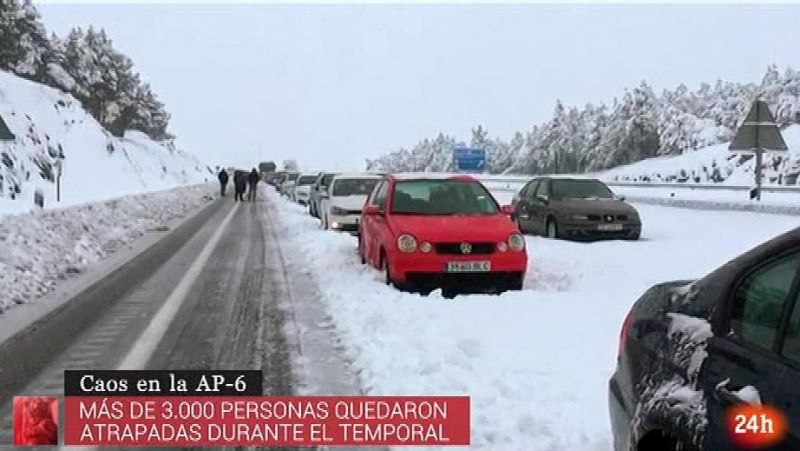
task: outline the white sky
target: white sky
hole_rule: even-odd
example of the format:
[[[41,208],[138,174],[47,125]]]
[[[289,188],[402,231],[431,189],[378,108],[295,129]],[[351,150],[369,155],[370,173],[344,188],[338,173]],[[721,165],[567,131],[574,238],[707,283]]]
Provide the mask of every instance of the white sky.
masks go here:
[[[719,79],[759,82],[768,63],[800,68],[800,6],[785,5],[560,5],[375,5],[69,4],[55,1],[37,3],[47,29],[64,36],[71,26],[105,27],[116,46],[133,59],[144,79],[150,82],[172,115],[171,131],[178,136],[180,145],[210,164],[253,165],[260,160],[296,158],[304,169],[361,169],[364,160],[443,132],[468,141],[471,127],[482,123],[493,136],[509,137],[515,132],[550,119],[556,98],[568,105],[608,102],[645,78],[656,90],[684,83],[691,88]]]

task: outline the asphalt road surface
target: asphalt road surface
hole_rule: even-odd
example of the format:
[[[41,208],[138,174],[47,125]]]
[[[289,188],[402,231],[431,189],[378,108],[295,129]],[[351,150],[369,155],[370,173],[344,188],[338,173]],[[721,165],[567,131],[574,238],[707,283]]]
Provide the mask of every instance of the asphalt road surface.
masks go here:
[[[331,387],[316,384],[317,394],[358,394],[357,382],[336,354],[342,352],[323,336],[310,346],[307,338],[287,337],[287,331],[308,329],[293,323],[305,319],[316,322],[322,313],[314,310],[313,291],[309,291],[307,277],[303,288],[294,294],[292,274],[296,269],[289,266],[270,223],[271,207],[264,201],[237,203],[228,197],[215,201],[150,248],[40,321],[19,337],[0,345],[0,393],[63,395],[63,370],[71,369],[261,369],[264,373],[264,395],[312,394],[298,392],[298,380],[291,363],[299,354],[306,360],[318,361]],[[0,407],[0,443],[11,443],[11,400],[3,395]]]

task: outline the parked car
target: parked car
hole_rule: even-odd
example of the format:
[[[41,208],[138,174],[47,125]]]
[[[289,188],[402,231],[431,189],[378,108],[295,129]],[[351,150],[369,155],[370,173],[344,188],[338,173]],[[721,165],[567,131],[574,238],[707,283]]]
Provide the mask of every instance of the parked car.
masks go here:
[[[291,196],[292,200],[303,205],[307,205],[310,194],[310,190],[315,181],[316,181],[317,175],[312,173],[306,173],[299,176],[295,184],[295,186]]]
[[[296,172],[288,172],[280,185],[279,191],[282,196],[290,197],[295,185],[296,181],[300,174]]]
[[[624,201],[624,197],[617,197],[601,180],[584,178],[550,177],[538,177],[527,183],[514,198],[515,218],[522,233],[532,233],[554,238],[581,240],[606,239],[618,239],[639,240],[641,232],[641,219],[636,209]]]
[[[609,408],[616,451],[645,450],[689,450],[714,451],[742,449],[732,444],[727,413],[732,405],[762,403],[782,411],[789,423],[788,434],[783,442],[767,449],[774,451],[800,450],[800,304],[797,299],[800,284],[800,227],[763,244],[733,260],[698,281],[680,281],[663,283],[650,288],[634,305],[623,322],[620,338],[617,368],[609,383]]]
[[[309,204],[309,214],[314,217],[320,218],[321,194],[326,194],[328,190],[328,187],[331,181],[336,174],[332,172],[320,172],[317,177],[317,179],[310,191]]]
[[[383,271],[386,283],[402,289],[429,291],[440,286],[447,295],[460,291],[491,291],[518,290],[522,288],[528,260],[524,239],[511,219],[512,206],[500,207],[494,198],[479,181],[468,175],[397,174],[388,176],[378,184],[369,197],[362,213],[359,251],[362,261]]]
[[[363,207],[369,195],[382,177],[378,175],[362,174],[338,174],[332,178],[328,192],[321,195],[321,223],[323,228],[349,232],[355,234],[359,233],[359,223]]]
[[[280,176],[281,174],[278,172],[266,172],[262,174],[262,175],[264,182],[273,186],[276,186],[277,180]]]
[[[283,170],[279,171],[276,171],[272,177],[270,179],[270,183],[279,191],[280,191],[280,187],[281,185],[285,180],[287,176],[288,172]]]

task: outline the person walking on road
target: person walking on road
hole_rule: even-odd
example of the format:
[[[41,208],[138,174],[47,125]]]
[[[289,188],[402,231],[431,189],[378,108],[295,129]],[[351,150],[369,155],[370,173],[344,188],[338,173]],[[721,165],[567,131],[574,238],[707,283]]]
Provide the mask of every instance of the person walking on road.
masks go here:
[[[248,198],[249,201],[256,201],[256,193],[257,185],[261,178],[256,168],[253,168],[251,172],[248,175],[247,180],[249,185]]]
[[[240,170],[235,170],[234,175],[235,201],[244,201],[244,194],[246,187],[247,182],[245,172]]]
[[[227,182],[228,184],[229,178],[228,173],[223,169],[225,168],[221,169],[218,175],[218,179],[220,183],[220,187],[221,197],[225,197]]]

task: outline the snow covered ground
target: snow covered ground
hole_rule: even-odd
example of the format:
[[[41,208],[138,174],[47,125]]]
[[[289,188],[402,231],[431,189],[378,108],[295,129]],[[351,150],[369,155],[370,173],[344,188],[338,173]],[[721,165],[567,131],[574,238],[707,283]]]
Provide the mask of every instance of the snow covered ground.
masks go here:
[[[660,281],[699,277],[751,247],[797,225],[797,217],[734,212],[706,212],[637,204],[644,222],[643,239],[638,242],[571,243],[528,236],[529,267],[525,290],[496,296],[470,295],[447,300],[435,293],[428,297],[399,292],[382,284],[379,273],[359,263],[353,236],[322,231],[303,208],[278,197],[270,188],[268,197],[276,206],[283,239],[305,256],[339,331],[362,372],[361,377],[370,395],[452,394],[472,396],[472,439],[474,448],[537,451],[607,451],[611,449],[607,402],[607,381],[614,369],[620,326],[630,306],[647,287]]]
[[[122,138],[112,136],[71,96],[55,89],[23,79],[0,69],[0,115],[15,136],[14,140],[6,141],[0,140],[0,213],[26,212],[32,210],[34,192],[39,188],[45,197],[45,208],[61,207],[126,195],[160,190],[214,179],[205,165],[192,156],[168,143],[155,142],[140,132],[129,132]],[[56,188],[51,176],[53,164],[63,156],[62,201],[56,205]]]
[[[151,230],[161,228],[174,219],[184,217],[212,199],[218,189],[215,184],[201,184],[158,192],[129,196],[60,209],[54,209],[0,217],[0,313],[15,304],[24,304],[52,290],[60,280],[82,272],[122,247]]]
[[[664,182],[674,179],[687,178],[691,181],[697,176],[699,183],[707,183],[713,181],[715,170],[726,185],[752,185],[754,177],[754,157],[746,160],[728,150],[729,142],[706,147],[680,155],[651,158],[627,165],[617,167],[598,174],[603,179],[609,181],[641,181]],[[800,125],[793,125],[781,131],[789,151],[773,154],[789,157],[780,162],[776,160],[774,167],[771,156],[765,157],[765,183],[778,184],[778,176],[800,172]]]

